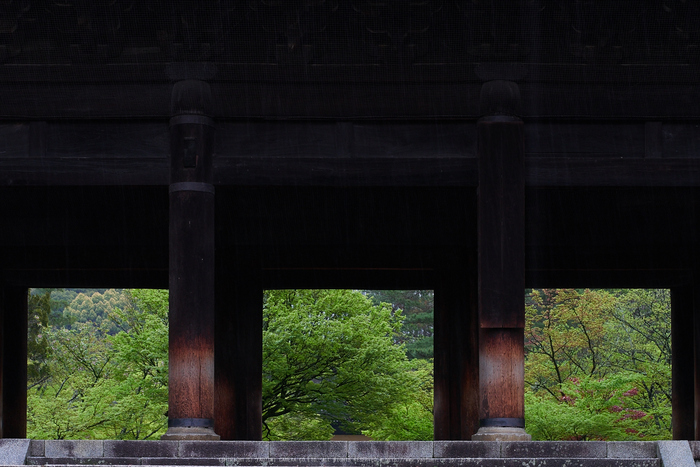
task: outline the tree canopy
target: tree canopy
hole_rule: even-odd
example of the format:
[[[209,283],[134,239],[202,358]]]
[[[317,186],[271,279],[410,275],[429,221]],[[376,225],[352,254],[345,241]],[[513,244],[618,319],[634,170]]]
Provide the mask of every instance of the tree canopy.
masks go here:
[[[668,290],[606,290],[543,289],[531,291],[527,297],[525,342],[526,416],[529,431],[534,439],[613,440],[665,439],[671,437],[671,385],[670,298]]]
[[[432,364],[407,360],[404,345],[397,342],[403,319],[401,312],[386,304],[376,305],[359,290],[277,290],[265,292],[263,306],[263,420],[266,439],[329,439],[337,428],[350,433],[369,432],[376,439],[430,439],[432,435]],[[57,294],[63,303],[51,302],[51,290],[34,291],[30,301],[30,366],[28,436],[41,439],[156,439],[164,432],[167,424],[168,342],[168,292],[155,290],[101,291]],[[96,303],[101,304],[102,312],[90,314]]]

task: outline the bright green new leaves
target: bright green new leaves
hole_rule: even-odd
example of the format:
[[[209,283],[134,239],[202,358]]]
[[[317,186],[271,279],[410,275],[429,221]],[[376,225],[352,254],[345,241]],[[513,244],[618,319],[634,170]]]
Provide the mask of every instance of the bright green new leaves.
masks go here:
[[[266,294],[263,312],[263,411],[264,437],[272,439],[328,438],[332,432],[329,427],[333,424],[351,432],[379,423],[390,417],[396,404],[406,401],[414,377],[402,346],[395,345],[393,341],[401,326],[401,315],[392,313],[388,305],[374,306],[370,300],[359,291],[343,290],[274,290]],[[300,433],[296,428],[302,424],[311,435]]]
[[[411,391],[407,398],[394,404],[388,417],[369,427],[362,432],[375,440],[387,440],[391,441],[433,440],[433,363],[425,360],[415,359],[410,361],[413,367],[409,373]]]
[[[43,328],[43,333],[50,345],[51,351],[45,377],[31,385],[28,394],[28,436],[37,439],[154,439],[163,433],[167,424],[167,352],[168,348],[167,313],[167,291],[145,290],[134,291],[126,296],[127,306],[109,313],[112,325],[98,329],[91,323],[76,323],[70,328]],[[113,337],[105,332],[113,326],[123,329]]]

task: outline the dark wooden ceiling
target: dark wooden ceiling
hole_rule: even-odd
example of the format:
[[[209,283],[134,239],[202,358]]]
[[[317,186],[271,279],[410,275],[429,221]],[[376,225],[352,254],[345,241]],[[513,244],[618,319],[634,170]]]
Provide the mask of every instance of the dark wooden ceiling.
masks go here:
[[[470,0],[334,0],[158,1],[94,0],[7,0],[0,2],[0,262],[4,282],[18,285],[167,286],[167,246],[168,122],[173,81],[200,78],[211,83],[218,131],[214,163],[217,194],[217,252],[223,263],[245,259],[265,273],[266,286],[433,287],[436,269],[466,267],[474,258],[478,163],[474,146],[481,84],[501,78],[519,83],[525,127],[526,177],[526,274],[529,286],[671,286],[689,282],[695,268],[700,175],[700,3],[683,0]]]

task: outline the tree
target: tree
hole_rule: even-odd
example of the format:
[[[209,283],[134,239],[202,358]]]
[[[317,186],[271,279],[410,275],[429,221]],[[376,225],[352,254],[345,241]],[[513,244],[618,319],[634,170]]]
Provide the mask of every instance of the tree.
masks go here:
[[[58,327],[48,330],[46,335],[52,351],[49,355],[49,377],[32,387],[28,394],[28,436],[39,439],[143,439],[156,438],[165,431],[167,420],[165,413],[167,409],[167,291],[127,291],[125,299],[130,305],[110,312],[111,322],[122,330],[113,337],[106,332],[108,325],[98,329],[92,322],[76,323],[70,329]]]
[[[407,356],[411,359],[415,358],[426,359],[433,358],[434,352],[433,334],[434,330],[434,292],[430,290],[373,290],[364,292],[372,297],[373,304],[390,303],[394,312],[400,312],[404,317],[403,325],[396,341],[405,345]]]
[[[329,439],[337,426],[349,433],[367,428],[376,439],[429,439],[432,434],[432,363],[423,360],[408,361],[403,344],[395,343],[402,323],[401,312],[392,312],[390,305],[373,305],[370,299],[357,290],[288,290],[266,292],[263,310],[263,420],[267,439]],[[117,303],[127,303],[106,313],[99,326],[90,321],[46,329],[48,377],[29,391],[28,432],[31,437],[55,439],[150,439],[159,437],[167,427],[168,339],[168,292],[153,290],[123,291]],[[83,294],[83,301],[94,295]],[[109,290],[99,296],[109,296]]]
[[[545,391],[556,398],[561,396],[560,386],[572,377],[589,376],[604,376],[610,371],[609,354],[605,352],[605,328],[611,316],[614,305],[614,297],[606,292],[586,290],[580,293],[573,289],[544,289],[533,290],[527,298],[526,309],[526,382],[534,392]]]
[[[43,384],[50,375],[49,361],[51,356],[51,349],[47,334],[49,327],[51,290],[43,291],[37,294],[33,289],[28,296],[28,331],[27,354],[28,358],[27,367],[28,388]]]
[[[401,327],[401,313],[393,313],[388,305],[376,306],[362,292],[347,290],[275,290],[266,293],[263,309],[263,417],[264,437],[271,439],[328,438],[332,432],[331,425],[336,423],[347,432],[354,432],[387,419],[391,416],[393,408],[410,397],[412,375],[403,346],[394,344],[394,340]]]
[[[434,384],[433,365],[432,361],[415,359],[410,362],[413,366],[410,376],[412,380],[410,397],[394,404],[387,418],[369,426],[363,433],[375,440],[407,441],[416,440],[432,440],[434,429],[433,416]]]
[[[529,429],[536,439],[661,439],[670,437],[671,396],[670,391],[670,299],[667,291],[629,290],[608,291],[598,290],[545,289],[532,291],[527,298],[525,345],[526,412]]]

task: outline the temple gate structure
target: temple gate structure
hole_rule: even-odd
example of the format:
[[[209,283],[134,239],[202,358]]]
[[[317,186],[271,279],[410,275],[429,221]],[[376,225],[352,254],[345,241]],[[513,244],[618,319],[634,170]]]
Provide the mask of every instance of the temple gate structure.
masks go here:
[[[28,287],[116,287],[169,288],[171,300],[169,439],[257,439],[261,438],[262,291],[267,288],[435,289],[435,439],[525,439],[523,361],[524,289],[538,287],[671,288],[673,311],[673,436],[678,439],[700,439],[700,262],[700,6],[680,0],[572,1],[548,0],[435,0],[145,1],[11,0],[0,3],[0,270],[1,289],[0,402],[1,437],[26,436],[26,295]]]

